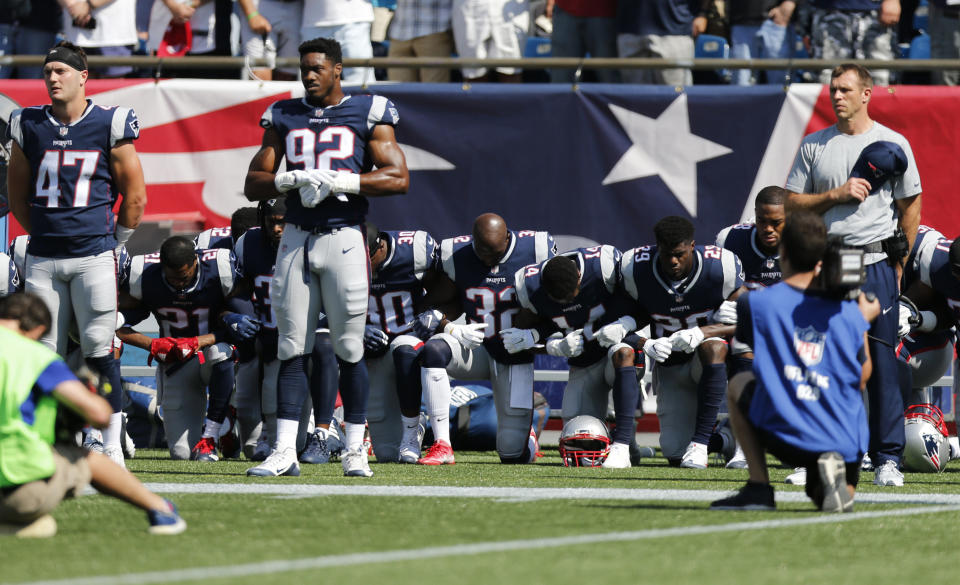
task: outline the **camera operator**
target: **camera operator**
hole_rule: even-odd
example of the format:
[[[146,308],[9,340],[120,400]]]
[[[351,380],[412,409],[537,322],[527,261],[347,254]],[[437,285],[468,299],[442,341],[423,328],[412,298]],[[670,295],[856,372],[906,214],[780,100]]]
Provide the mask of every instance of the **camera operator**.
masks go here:
[[[56,523],[50,513],[63,498],[77,496],[89,482],[100,492],[119,498],[146,511],[150,525],[149,532],[155,534],[178,534],[187,528],[171,502],[152,493],[131,473],[102,454],[88,451],[71,444],[54,444],[55,424],[58,407],[64,406],[92,425],[103,428],[108,425],[112,410],[109,403],[82,384],[56,354],[36,341],[50,328],[51,314],[41,298],[28,293],[18,293],[0,299],[0,403],[0,534],[11,534],[21,537],[50,537],[56,533]]]
[[[780,260],[784,280],[768,288],[743,294],[738,300],[736,338],[754,348],[753,372],[740,372],[729,382],[728,403],[733,431],[748,461],[749,481],[737,494],[711,503],[711,510],[774,510],[774,491],[770,484],[764,452],[769,451],[786,464],[807,467],[806,492],[821,511],[846,512],[853,510],[853,495],[859,474],[860,462],[868,442],[867,420],[861,392],[872,370],[866,332],[881,308],[878,302],[859,292],[855,301],[849,298],[857,283],[833,277],[829,283],[817,282],[832,270],[822,265],[828,264],[826,228],[820,216],[808,211],[798,211],[787,216],[781,239]],[[844,265],[842,251],[834,250],[834,261]]]
[[[785,186],[791,192],[786,203],[787,216],[798,209],[805,209],[822,215],[830,235],[842,236],[845,244],[862,248],[867,265],[867,279],[863,290],[875,294],[882,306],[882,312],[870,329],[870,351],[874,360],[874,374],[868,383],[870,442],[869,454],[876,469],[874,483],[881,486],[903,486],[903,476],[898,467],[904,444],[903,401],[899,386],[894,349],[897,343],[899,279],[903,260],[913,245],[920,219],[921,199],[920,179],[909,144],[904,137],[870,118],[868,111],[873,85],[871,74],[858,64],[843,64],[833,70],[830,85],[831,102],[838,123],[807,136],[802,143]],[[903,236],[896,237],[898,226]]]

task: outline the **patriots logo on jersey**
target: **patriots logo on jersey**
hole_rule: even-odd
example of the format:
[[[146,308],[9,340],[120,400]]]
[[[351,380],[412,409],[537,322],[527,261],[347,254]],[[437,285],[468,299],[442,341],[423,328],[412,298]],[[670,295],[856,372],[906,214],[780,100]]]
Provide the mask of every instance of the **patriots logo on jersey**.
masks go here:
[[[826,337],[826,333],[822,333],[813,328],[813,326],[809,326],[801,329],[795,329],[794,334],[794,344],[798,357],[808,368],[817,364],[822,360]]]

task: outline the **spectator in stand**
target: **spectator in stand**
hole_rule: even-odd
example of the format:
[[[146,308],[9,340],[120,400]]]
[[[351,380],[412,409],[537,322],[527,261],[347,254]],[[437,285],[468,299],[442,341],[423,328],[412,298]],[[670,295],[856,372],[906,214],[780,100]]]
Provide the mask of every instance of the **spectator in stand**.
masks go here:
[[[646,0],[642,2],[619,2],[617,21],[619,25],[617,41],[619,58],[639,57],[644,58],[689,59],[694,58],[693,20],[700,7],[700,0]],[[681,86],[692,85],[693,79],[690,69],[626,69],[620,72],[625,83],[648,83]]]
[[[371,38],[371,24],[375,18],[371,0],[305,0],[302,20],[301,39],[332,38],[340,43],[343,59],[368,59],[373,57]],[[372,68],[364,67],[344,68],[342,72],[341,83],[358,83],[374,80]]]
[[[448,57],[455,51],[451,20],[452,4],[453,0],[398,0],[397,7],[390,30],[389,57]],[[395,81],[449,82],[451,77],[450,69],[430,68],[389,68],[388,73],[388,80]]]
[[[156,53],[169,26],[181,25],[189,21],[191,38],[188,55],[205,55],[214,53],[216,49],[215,36],[215,2],[211,0],[154,0],[150,18],[148,49],[151,54]],[[200,76],[209,77],[214,76],[207,72],[201,75],[194,70],[185,75],[195,77]],[[158,55],[162,57],[171,55]]]
[[[139,41],[136,26],[136,0],[88,0],[84,2],[80,0],[60,0],[66,9],[62,16],[62,29],[65,39],[82,48],[88,56],[126,57],[131,56]],[[134,68],[127,66],[111,66],[101,69],[90,68],[90,77],[122,77],[131,73]]]
[[[960,59],[960,6],[948,0],[930,0],[928,6],[930,42],[930,57],[934,59]],[[954,86],[960,84],[960,70],[936,70],[931,73],[933,84]]]
[[[397,0],[373,0],[374,19],[371,25],[371,41],[374,43],[383,43],[387,38],[388,30],[394,17],[397,6]]]
[[[812,0],[813,10],[812,14],[811,39],[812,57],[816,59],[866,59],[893,60],[897,46],[895,27],[899,21],[901,12],[900,0]],[[890,75],[889,70],[873,70],[871,74],[876,85],[889,85]],[[829,84],[831,80],[831,69],[823,69],[820,75],[820,83]]]
[[[271,63],[278,57],[287,57],[298,58],[299,54],[297,49],[301,41],[300,34],[303,5],[303,0],[236,0],[244,23],[240,30],[243,56],[251,58],[265,58]],[[297,80],[297,68],[274,69],[267,67],[258,67],[251,70],[257,78],[264,80]]]
[[[617,56],[616,26],[617,0],[547,0],[546,15],[552,19],[553,29],[551,36],[552,57],[578,57],[611,58]],[[567,68],[550,70],[551,81],[573,83],[575,70]],[[596,74],[598,81],[606,83],[615,83],[619,81],[619,72],[614,69],[597,69]]]
[[[56,43],[56,35],[60,28],[60,15],[61,9],[56,0],[4,0],[0,5],[0,32],[0,56],[15,55],[44,55],[48,49]],[[0,67],[0,79],[19,78],[42,78],[42,70],[41,66]]]
[[[529,0],[453,0],[453,31],[457,52],[461,57],[476,58],[521,58],[530,20]],[[488,70],[483,67],[464,67],[463,72],[464,80],[470,82],[486,81],[513,82],[521,82],[521,69],[512,67],[498,67],[492,77],[488,77]]]
[[[728,2],[727,7],[731,27],[730,32],[731,44],[730,57],[737,59],[788,59],[792,52],[793,30],[790,23],[796,4],[793,0],[748,0]],[[760,72],[747,69],[733,70],[732,84],[744,86],[756,84]],[[781,85],[786,83],[786,70],[766,70],[765,75],[766,83]],[[694,18],[694,35],[697,36],[706,31],[707,19],[703,13]]]

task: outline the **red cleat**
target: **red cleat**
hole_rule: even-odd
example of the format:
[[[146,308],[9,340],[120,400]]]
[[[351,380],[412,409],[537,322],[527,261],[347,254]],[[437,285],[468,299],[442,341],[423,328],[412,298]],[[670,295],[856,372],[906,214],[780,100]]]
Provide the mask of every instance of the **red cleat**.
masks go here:
[[[214,462],[218,461],[216,444],[213,438],[209,437],[201,438],[191,451],[190,458],[191,460],[207,462]]]
[[[418,463],[422,465],[442,465],[447,464],[451,465],[455,464],[454,454],[451,445],[444,441],[436,441],[429,449],[424,457],[419,459]]]

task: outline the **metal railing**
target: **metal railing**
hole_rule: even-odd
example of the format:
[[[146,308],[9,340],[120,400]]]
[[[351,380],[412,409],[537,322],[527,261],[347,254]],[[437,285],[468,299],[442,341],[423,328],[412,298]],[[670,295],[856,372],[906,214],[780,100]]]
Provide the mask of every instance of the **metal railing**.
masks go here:
[[[851,59],[753,59],[713,58],[691,59],[619,58],[577,58],[553,57],[506,59],[482,59],[455,57],[379,57],[366,59],[343,59],[344,67],[400,68],[519,67],[533,69],[562,68],[571,69],[667,69],[684,68],[696,70],[733,69],[772,70],[799,69],[811,70],[828,69]],[[263,58],[251,59],[244,57],[214,56],[191,56],[172,58],[149,56],[111,57],[91,56],[87,60],[91,67],[126,66],[164,70],[216,69],[241,70],[247,67],[260,68],[275,67],[298,68],[299,60],[295,58],[277,58],[274,62]],[[960,59],[905,59],[891,60],[863,59],[855,62],[869,69],[882,69],[894,71],[924,71],[960,69]],[[0,55],[0,67],[13,66],[42,66],[44,55]]]

